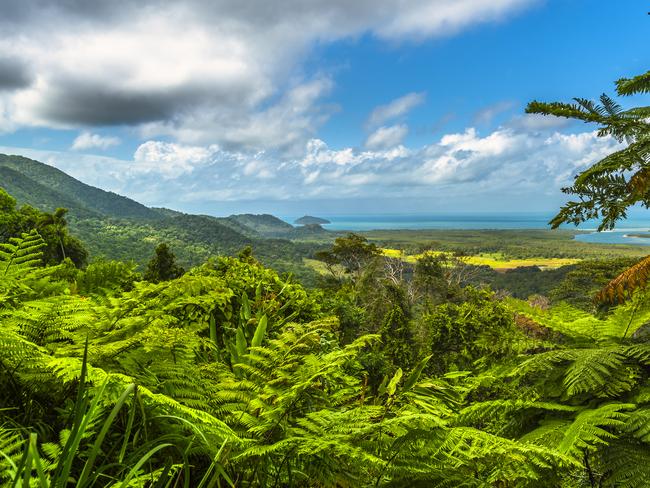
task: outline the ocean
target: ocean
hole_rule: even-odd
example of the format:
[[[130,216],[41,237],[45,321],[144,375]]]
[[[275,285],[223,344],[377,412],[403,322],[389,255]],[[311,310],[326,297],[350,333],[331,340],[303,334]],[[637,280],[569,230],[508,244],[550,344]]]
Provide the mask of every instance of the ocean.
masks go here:
[[[365,214],[353,215],[316,214],[332,223],[323,225],[325,229],[341,231],[395,230],[444,229],[472,230],[487,229],[550,229],[548,223],[553,213],[534,213],[453,214]],[[614,231],[596,232],[597,222],[587,222],[577,227],[564,224],[563,229],[576,229],[589,232],[576,234],[575,239],[584,242],[619,244],[650,245],[650,238],[629,237],[629,234],[641,234],[650,235],[650,211],[644,212],[640,211],[618,225]],[[292,223],[301,215],[281,216],[284,221]]]

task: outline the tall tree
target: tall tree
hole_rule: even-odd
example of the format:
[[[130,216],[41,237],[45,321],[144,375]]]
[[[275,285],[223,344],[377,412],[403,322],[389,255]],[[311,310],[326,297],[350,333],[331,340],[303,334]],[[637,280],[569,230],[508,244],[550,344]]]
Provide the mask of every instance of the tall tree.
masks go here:
[[[42,212],[35,220],[34,226],[48,244],[44,254],[44,261],[48,264],[60,263],[66,259],[70,259],[76,266],[80,268],[86,265],[88,258],[88,253],[81,242],[70,234],[68,230],[66,217],[68,210],[65,208],[58,208],[52,213]],[[24,214],[25,206],[19,211]],[[30,212],[26,212],[25,216],[30,217]]]
[[[2,188],[0,188],[0,213],[6,213],[14,211],[16,204],[16,200],[10,195]]]
[[[39,227],[50,226],[52,229],[54,234],[58,241],[63,259],[67,258],[63,242],[67,232],[67,221],[65,217],[69,209],[59,207],[52,213],[45,213],[43,214],[39,223]]]
[[[352,275],[355,280],[358,279],[364,267],[372,260],[381,254],[380,250],[375,244],[371,243],[364,237],[350,232],[347,236],[337,238],[330,251],[322,251],[315,254],[316,259],[323,261],[333,275],[335,275],[334,268],[336,264],[343,266],[345,272]]]
[[[12,238],[19,238],[23,233],[28,233],[32,230],[37,230],[46,243],[42,256],[43,262],[48,265],[57,264],[68,258],[79,268],[84,267],[88,259],[88,253],[81,241],[69,234],[66,217],[68,211],[64,208],[57,208],[54,213],[43,212],[29,205],[24,205],[19,208],[16,207],[16,200],[0,187],[0,242],[5,242]]]
[[[177,264],[175,260],[175,256],[166,243],[161,243],[156,247],[154,255],[149,262],[144,276],[145,280],[157,283],[163,281],[168,281],[179,277],[184,274],[184,269]]]

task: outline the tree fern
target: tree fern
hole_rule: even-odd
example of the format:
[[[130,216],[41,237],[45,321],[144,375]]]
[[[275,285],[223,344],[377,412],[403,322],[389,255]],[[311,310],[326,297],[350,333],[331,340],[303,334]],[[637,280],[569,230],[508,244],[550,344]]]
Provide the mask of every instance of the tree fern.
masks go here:
[[[20,271],[29,270],[42,264],[41,259],[42,250],[46,245],[40,235],[34,230],[27,234],[23,234],[21,238],[10,238],[8,243],[0,243],[0,273],[5,276],[16,273]]]
[[[611,136],[628,143],[627,147],[617,151],[598,162],[578,175],[572,187],[563,189],[566,193],[578,195],[579,199],[566,204],[551,222],[554,228],[565,222],[579,223],[592,218],[601,219],[599,230],[613,228],[617,221],[626,217],[626,210],[637,202],[646,206],[650,205],[646,174],[650,159],[650,125],[648,121],[648,107],[641,107],[624,110],[608,96],[604,95],[600,98],[601,104],[577,98],[575,104],[531,102],[527,108],[527,112],[571,118],[598,125],[598,135],[602,137]],[[647,91],[647,73],[631,79],[618,80],[617,85],[618,94],[624,96]]]
[[[644,288],[647,283],[650,270],[650,256],[641,260],[636,264],[626,270],[607,284],[598,294],[596,298],[602,302],[621,303],[631,296],[635,290]]]

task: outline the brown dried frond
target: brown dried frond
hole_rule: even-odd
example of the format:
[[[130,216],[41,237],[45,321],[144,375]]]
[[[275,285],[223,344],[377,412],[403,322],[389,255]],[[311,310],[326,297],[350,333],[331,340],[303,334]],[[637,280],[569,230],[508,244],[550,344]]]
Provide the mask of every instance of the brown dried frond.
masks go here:
[[[598,293],[595,298],[596,303],[623,303],[637,289],[646,287],[650,273],[650,255],[640,261],[623,272],[611,281],[602,289]]]
[[[630,179],[628,183],[628,187],[634,195],[641,196],[646,194],[650,188],[650,167],[644,167],[635,173]]]

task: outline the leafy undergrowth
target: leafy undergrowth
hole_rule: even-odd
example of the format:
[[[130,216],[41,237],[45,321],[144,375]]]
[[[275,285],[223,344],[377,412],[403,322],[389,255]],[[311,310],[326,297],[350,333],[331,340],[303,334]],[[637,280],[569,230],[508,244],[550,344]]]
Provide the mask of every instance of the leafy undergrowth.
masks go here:
[[[364,275],[355,287],[309,293],[248,257],[214,259],[169,282],[119,284],[124,268],[105,263],[72,278],[68,265],[40,266],[41,238],[34,232],[0,246],[0,391],[0,477],[4,486],[192,486],[476,486],[519,487],[642,486],[650,476],[650,390],[648,386],[649,345],[643,340],[643,326],[650,318],[648,300],[641,294],[603,320],[565,306],[544,311],[516,301],[500,303],[488,292],[465,292],[466,300],[432,303],[412,324],[397,305],[398,292],[385,281],[372,282],[363,292]],[[377,303],[389,306],[384,325],[375,331],[345,329],[355,312],[348,298],[382,290],[393,293]],[[553,332],[533,337],[515,325],[514,313]],[[82,295],[79,283],[93,283]]]

